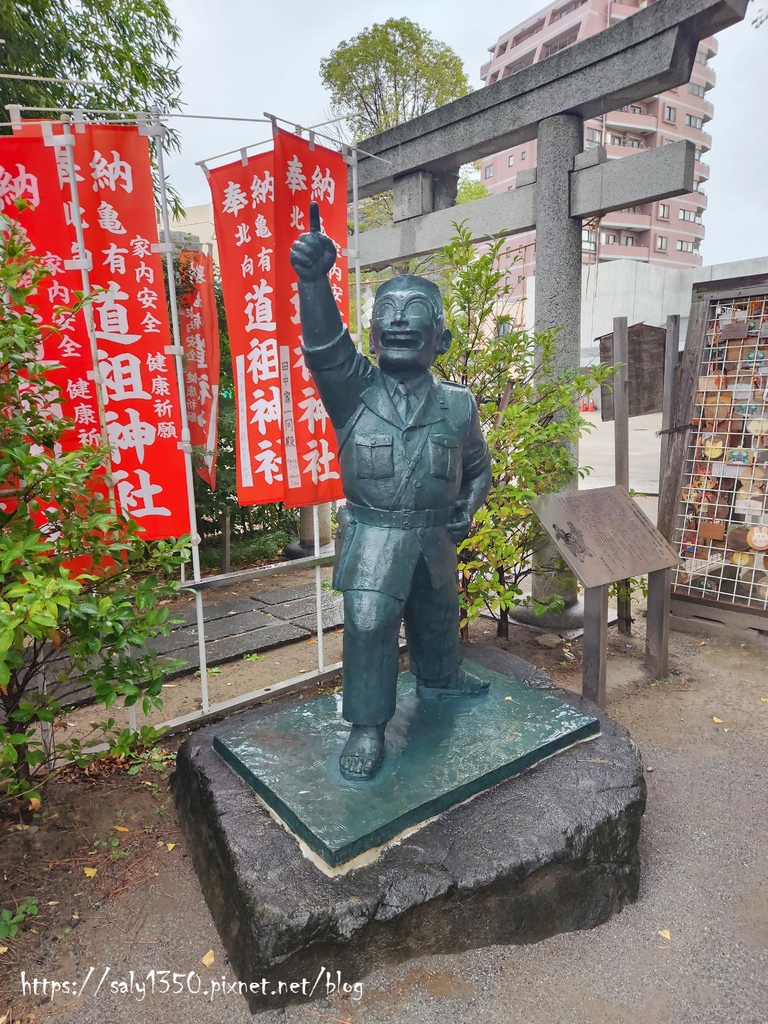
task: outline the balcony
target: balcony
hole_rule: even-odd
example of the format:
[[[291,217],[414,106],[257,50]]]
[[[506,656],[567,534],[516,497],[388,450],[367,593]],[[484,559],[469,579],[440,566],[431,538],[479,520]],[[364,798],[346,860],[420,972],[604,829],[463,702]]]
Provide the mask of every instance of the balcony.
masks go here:
[[[651,225],[651,214],[637,214],[619,210],[610,212],[604,215],[600,222],[601,228],[615,228],[626,229],[636,231],[646,231],[650,229]]]
[[[639,11],[636,5],[618,2],[618,0],[612,0],[610,7],[610,22],[612,25],[621,21],[627,17],[635,14]]]
[[[705,122],[712,120],[714,113],[714,105],[709,101],[700,98],[699,103],[699,109],[700,109]]]
[[[700,161],[696,161],[694,169],[695,177],[702,180],[708,180],[710,176],[710,169],[708,165]]]
[[[658,126],[656,117],[649,114],[638,114],[625,110],[611,111],[605,115],[605,123],[609,128],[634,132],[641,134],[649,134],[655,132]]]
[[[637,147],[605,143],[604,148],[609,159],[613,159],[624,158],[644,151],[646,146]]]
[[[649,247],[637,245],[629,246],[618,244],[599,244],[597,253],[599,261],[629,259],[637,261],[648,262],[650,253]]]
[[[708,66],[696,63],[694,66],[695,74],[696,79],[701,81],[709,90],[715,87],[717,78],[715,70]]]

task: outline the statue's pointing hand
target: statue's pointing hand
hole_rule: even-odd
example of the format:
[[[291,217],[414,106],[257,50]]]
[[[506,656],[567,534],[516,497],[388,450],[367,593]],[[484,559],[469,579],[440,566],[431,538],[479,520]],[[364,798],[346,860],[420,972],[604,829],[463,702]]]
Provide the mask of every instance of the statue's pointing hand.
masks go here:
[[[301,235],[292,245],[290,255],[291,263],[301,281],[310,282],[326,277],[336,259],[336,248],[332,240],[321,232],[319,207],[316,202],[310,202],[309,216],[310,231]]]

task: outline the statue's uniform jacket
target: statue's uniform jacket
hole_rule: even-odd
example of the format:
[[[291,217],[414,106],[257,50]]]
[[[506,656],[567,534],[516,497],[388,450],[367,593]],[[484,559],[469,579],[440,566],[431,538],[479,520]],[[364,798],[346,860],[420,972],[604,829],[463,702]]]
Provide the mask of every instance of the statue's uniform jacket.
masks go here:
[[[304,356],[337,434],[342,481],[347,501],[353,503],[351,514],[341,516],[343,524],[338,532],[333,584],[336,589],[377,591],[403,601],[408,597],[415,567],[423,554],[433,590],[456,587],[456,549],[445,528],[456,503],[463,495],[462,487],[489,470],[489,453],[481,431],[476,401],[466,387],[439,381],[427,372],[428,386],[420,388],[421,396],[404,424],[390,397],[393,380],[356,350],[346,330],[324,345],[303,348]],[[384,510],[432,510],[438,525],[426,524],[423,516],[413,516],[417,523],[409,529],[355,522],[354,506]],[[401,480],[410,475],[404,491]]]

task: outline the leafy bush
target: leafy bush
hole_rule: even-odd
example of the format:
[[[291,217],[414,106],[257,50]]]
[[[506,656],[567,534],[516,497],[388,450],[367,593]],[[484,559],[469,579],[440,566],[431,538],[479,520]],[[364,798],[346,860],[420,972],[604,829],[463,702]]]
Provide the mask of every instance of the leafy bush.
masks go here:
[[[579,473],[573,445],[590,425],[578,414],[579,397],[609,379],[614,369],[600,366],[555,372],[553,359],[557,343],[557,331],[530,335],[514,325],[510,309],[509,293],[499,261],[503,239],[480,251],[471,243],[469,231],[460,223],[448,245],[438,255],[438,265],[444,277],[443,288],[447,324],[454,338],[451,348],[435,367],[435,372],[469,387],[478,402],[482,424],[492,457],[493,483],[485,504],[476,514],[471,535],[459,546],[460,589],[463,612],[462,628],[466,637],[468,624],[487,607],[498,621],[498,636],[508,636],[508,611],[526,601],[521,585],[534,571],[533,554],[543,547],[544,533],[527,503],[539,493],[559,490]],[[534,602],[538,615],[563,605],[555,594],[547,603]]]
[[[74,676],[92,687],[96,698],[106,709],[121,701],[124,706],[161,707],[162,672],[155,655],[141,651],[148,639],[168,631],[168,610],[161,601],[176,594],[180,585],[172,578],[185,556],[185,540],[145,543],[136,524],[111,509],[104,471],[105,452],[91,448],[66,449],[61,442],[73,424],[55,415],[60,389],[45,376],[50,367],[41,361],[44,342],[57,328],[36,323],[33,306],[35,290],[50,274],[31,253],[28,241],[13,220],[0,218],[0,551],[0,811],[23,796],[39,806],[40,766],[55,755],[49,731],[62,707],[46,690],[54,680]],[[75,751],[72,743],[55,745],[62,756]]]

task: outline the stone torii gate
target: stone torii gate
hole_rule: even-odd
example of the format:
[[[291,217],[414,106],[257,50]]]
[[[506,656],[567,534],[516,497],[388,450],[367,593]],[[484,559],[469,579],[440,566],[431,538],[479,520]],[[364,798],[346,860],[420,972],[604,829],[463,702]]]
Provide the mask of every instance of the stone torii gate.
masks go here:
[[[623,21],[539,63],[408,122],[359,143],[358,188],[362,198],[393,188],[393,225],[365,232],[360,237],[360,265],[373,269],[440,249],[451,235],[459,167],[538,137],[538,167],[518,174],[516,189],[461,205],[461,211],[476,242],[533,228],[537,229],[535,318],[537,331],[561,325],[559,361],[564,367],[579,365],[581,284],[581,219],[693,191],[694,144],[681,141],[610,162],[601,147],[583,152],[583,121],[689,81],[700,40],[743,19],[749,0],[659,0]]]
[[[689,82],[699,41],[743,19],[749,0],[659,0],[623,21],[535,65],[360,143],[358,157],[358,190],[362,198],[393,188],[393,225],[362,233],[359,256],[362,267],[376,268],[441,249],[452,233],[459,168],[464,164],[538,138],[538,168],[517,174],[516,189],[461,205],[460,214],[476,242],[536,228],[535,330],[561,327],[555,364],[557,369],[577,368],[580,360],[582,218],[595,218],[612,211],[694,191],[695,145],[688,140],[609,162],[602,146],[583,152],[583,121]]]

